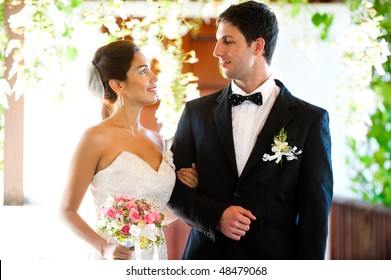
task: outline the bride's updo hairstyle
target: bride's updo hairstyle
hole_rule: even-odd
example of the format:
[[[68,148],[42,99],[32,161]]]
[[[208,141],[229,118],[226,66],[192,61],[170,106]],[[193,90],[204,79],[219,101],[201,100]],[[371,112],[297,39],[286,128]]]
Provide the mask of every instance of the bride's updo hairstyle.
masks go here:
[[[112,105],[117,99],[117,94],[108,83],[112,79],[123,81],[127,80],[127,73],[130,68],[135,53],[139,51],[139,48],[130,40],[118,40],[101,47],[96,51],[92,61],[92,63],[98,71],[104,90],[104,97],[103,97],[105,109],[106,109],[109,116],[112,112]]]

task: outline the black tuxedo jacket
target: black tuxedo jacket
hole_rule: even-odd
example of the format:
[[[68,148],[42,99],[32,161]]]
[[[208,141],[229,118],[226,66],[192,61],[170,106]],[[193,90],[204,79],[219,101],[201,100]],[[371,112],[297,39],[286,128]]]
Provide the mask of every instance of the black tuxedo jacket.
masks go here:
[[[227,97],[231,90],[229,86],[222,90],[186,103],[172,146],[176,168],[189,167],[192,162],[196,163],[199,176],[199,187],[191,190],[177,180],[168,207],[180,218],[192,227],[183,257],[187,259],[324,259],[328,229],[328,220],[333,194],[333,182],[331,158],[331,144],[328,113],[323,109],[305,102],[293,96],[279,80],[275,82],[281,89],[263,128],[258,136],[254,148],[240,177],[237,172],[232,131],[231,110]],[[250,224],[250,229],[240,241],[235,241],[224,236],[217,228],[218,222],[225,209],[232,205],[238,205],[250,210],[258,218]],[[284,127],[288,135],[287,141],[290,146],[295,146],[303,151],[296,160],[288,161],[284,158],[283,162],[278,164],[273,161],[262,161],[264,153],[270,154],[274,136]]]

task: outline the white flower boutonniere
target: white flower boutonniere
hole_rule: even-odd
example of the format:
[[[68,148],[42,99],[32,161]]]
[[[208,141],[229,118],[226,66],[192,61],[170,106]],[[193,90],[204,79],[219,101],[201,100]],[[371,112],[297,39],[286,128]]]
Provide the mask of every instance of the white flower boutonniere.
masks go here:
[[[286,160],[290,161],[298,158],[296,157],[303,152],[301,150],[297,151],[295,150],[299,149],[295,146],[292,148],[286,141],[287,137],[287,133],[284,128],[282,128],[279,133],[278,135],[274,136],[274,144],[273,142],[271,151],[274,152],[274,155],[270,155],[265,153],[263,156],[263,161],[271,161],[275,160],[276,163],[279,163],[282,159],[283,156],[286,156]]]

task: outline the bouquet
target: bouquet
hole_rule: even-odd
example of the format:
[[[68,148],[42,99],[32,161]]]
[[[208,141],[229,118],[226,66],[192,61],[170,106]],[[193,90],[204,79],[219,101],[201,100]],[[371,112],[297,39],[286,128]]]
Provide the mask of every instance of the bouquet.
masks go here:
[[[162,222],[164,219],[164,215],[156,210],[156,207],[145,199],[139,199],[120,195],[110,194],[105,202],[101,207],[100,213],[97,224],[97,229],[101,232],[107,233],[119,242],[117,243],[125,245],[130,242],[135,246],[135,250],[142,249],[149,249],[161,245],[165,242],[162,230]]]

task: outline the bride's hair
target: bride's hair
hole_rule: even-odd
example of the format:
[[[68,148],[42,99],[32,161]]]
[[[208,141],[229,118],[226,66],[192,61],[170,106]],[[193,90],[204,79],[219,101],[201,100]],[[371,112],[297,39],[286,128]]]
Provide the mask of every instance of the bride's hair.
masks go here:
[[[113,90],[109,84],[109,80],[113,79],[121,81],[125,81],[127,77],[127,73],[131,66],[131,63],[135,54],[140,49],[130,40],[118,40],[120,41],[115,41],[99,48],[95,53],[92,62],[94,68],[91,72],[89,88],[98,88],[97,83],[103,88],[101,91],[93,90],[96,95],[100,95],[104,100],[103,105],[104,109],[108,110],[108,116],[112,113],[111,105],[115,102],[118,97],[117,93]],[[99,78],[93,76],[99,75]]]

